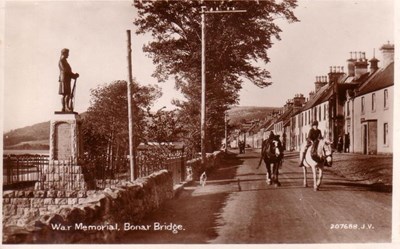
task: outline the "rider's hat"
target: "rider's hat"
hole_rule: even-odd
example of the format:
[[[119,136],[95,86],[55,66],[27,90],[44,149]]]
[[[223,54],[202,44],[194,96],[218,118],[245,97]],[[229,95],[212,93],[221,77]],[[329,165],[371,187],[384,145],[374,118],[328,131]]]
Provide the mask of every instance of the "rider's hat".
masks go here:
[[[318,126],[318,121],[316,119],[314,122],[313,120],[312,126]]]

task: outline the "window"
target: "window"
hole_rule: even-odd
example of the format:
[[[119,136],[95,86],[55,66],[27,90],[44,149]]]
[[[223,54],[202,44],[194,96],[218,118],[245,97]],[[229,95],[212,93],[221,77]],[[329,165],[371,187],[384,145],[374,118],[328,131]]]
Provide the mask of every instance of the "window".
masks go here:
[[[311,110],[309,110],[308,119],[310,125],[311,122]]]
[[[372,93],[372,111],[375,111],[376,109],[376,94],[374,93]]]
[[[319,121],[323,120],[321,118],[321,106],[319,106]]]
[[[308,123],[307,118],[307,112],[305,112],[305,124],[307,124]]]
[[[346,106],[346,113],[348,117],[350,114],[350,101],[347,101]]]
[[[326,120],[326,111],[327,107],[326,109],[326,104],[324,104],[324,120]]]
[[[383,129],[384,129],[383,139],[384,145],[387,145],[388,143],[388,123],[384,123]]]
[[[364,114],[365,112],[365,99],[363,96],[361,99],[361,113]]]
[[[386,88],[384,91],[384,107],[385,109],[388,108],[388,91]]]

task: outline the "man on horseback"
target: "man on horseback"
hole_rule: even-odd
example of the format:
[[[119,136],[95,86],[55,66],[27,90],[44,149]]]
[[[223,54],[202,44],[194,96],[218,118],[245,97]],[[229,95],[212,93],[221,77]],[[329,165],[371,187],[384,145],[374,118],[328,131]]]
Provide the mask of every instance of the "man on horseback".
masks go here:
[[[318,128],[318,121],[314,120],[312,124],[312,128],[310,130],[308,134],[307,141],[305,148],[304,147],[303,152],[301,155],[300,160],[299,167],[303,167],[303,161],[305,157],[307,151],[310,146],[314,144],[318,143],[319,139],[322,139],[322,134],[320,130]]]

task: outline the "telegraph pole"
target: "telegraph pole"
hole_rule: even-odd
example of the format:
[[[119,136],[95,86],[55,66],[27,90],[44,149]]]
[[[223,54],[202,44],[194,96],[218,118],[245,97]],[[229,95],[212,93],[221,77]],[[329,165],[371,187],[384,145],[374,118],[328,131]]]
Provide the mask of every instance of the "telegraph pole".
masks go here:
[[[203,165],[205,164],[206,160],[206,129],[205,125],[206,107],[205,103],[206,99],[206,68],[205,59],[206,61],[205,54],[205,38],[206,40],[205,33],[205,6],[202,6],[201,9],[201,161]]]
[[[215,14],[238,13],[243,13],[247,10],[237,10],[233,7],[226,10],[219,10],[217,7],[214,11],[212,8],[208,11],[206,11],[206,7],[202,5],[201,10],[201,92],[201,149],[201,161],[204,166],[206,159],[206,126],[205,122],[206,118],[206,65],[205,45],[206,43],[205,20],[205,14]]]
[[[227,153],[228,143],[228,136],[227,123],[228,119],[227,121],[227,112],[225,112],[225,153]]]
[[[130,180],[133,181],[137,178],[137,174],[135,166],[134,149],[133,127],[132,102],[132,98],[131,87],[133,83],[132,72],[132,66],[131,55],[132,51],[131,46],[131,31],[127,30],[127,48],[128,76],[127,87],[128,109],[128,117],[129,139],[129,146],[130,176]]]

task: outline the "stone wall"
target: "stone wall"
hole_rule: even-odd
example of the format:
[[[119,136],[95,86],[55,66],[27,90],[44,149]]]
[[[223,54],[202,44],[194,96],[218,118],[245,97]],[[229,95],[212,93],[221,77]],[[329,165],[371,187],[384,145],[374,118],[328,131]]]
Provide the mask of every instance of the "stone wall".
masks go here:
[[[5,191],[3,194],[3,226],[15,225],[20,226],[24,226],[41,215],[50,214],[63,207],[70,207],[83,201],[87,196],[87,191],[72,191],[50,190],[48,191]]]
[[[4,193],[3,206],[3,243],[96,243],[112,242],[121,231],[112,227],[122,228],[124,222],[136,223],[141,220],[145,215],[159,207],[164,201],[173,197],[173,183],[171,174],[167,170],[162,170],[147,177],[139,179],[133,182],[122,182],[114,187],[99,191],[66,192],[58,191],[21,191]],[[60,229],[70,227],[70,230],[66,231]],[[65,205],[65,201],[74,200]],[[41,213],[41,208],[48,208]],[[88,226],[93,227],[96,229],[88,229]]]
[[[201,158],[196,158],[189,161],[186,163],[187,171],[191,171],[191,179],[195,180],[198,179],[203,172],[209,173],[221,160],[224,154],[222,151],[214,151],[216,152],[206,154],[206,166],[203,166],[201,162]]]
[[[33,191],[4,191],[3,196],[3,243],[15,244],[24,243],[30,244],[49,243],[112,243],[118,235],[123,234],[121,230],[125,222],[136,224],[146,215],[157,208],[166,200],[172,198],[174,194],[172,173],[164,169],[147,177],[138,179],[133,182],[125,181],[115,182],[115,186],[101,191],[96,190],[88,191],[83,190],[75,191],[50,190],[46,191],[37,190]],[[224,153],[218,151],[207,155],[207,167],[203,167],[199,158],[187,162],[187,171],[191,173],[186,180],[198,179],[199,176],[205,169],[207,173],[219,163]],[[71,230],[60,230],[67,227]]]

